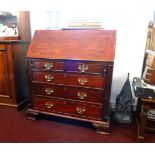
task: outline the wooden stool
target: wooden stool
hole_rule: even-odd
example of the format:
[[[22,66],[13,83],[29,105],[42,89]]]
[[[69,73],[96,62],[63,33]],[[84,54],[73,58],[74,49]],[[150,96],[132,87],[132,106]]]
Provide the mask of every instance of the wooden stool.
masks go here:
[[[144,140],[144,137],[145,131],[149,131],[154,132],[155,130],[155,118],[148,117],[148,114],[149,110],[153,109],[154,111],[155,109],[155,100],[149,99],[143,99],[139,98],[137,104],[136,115],[137,113],[137,121],[138,135],[138,139],[140,140]]]

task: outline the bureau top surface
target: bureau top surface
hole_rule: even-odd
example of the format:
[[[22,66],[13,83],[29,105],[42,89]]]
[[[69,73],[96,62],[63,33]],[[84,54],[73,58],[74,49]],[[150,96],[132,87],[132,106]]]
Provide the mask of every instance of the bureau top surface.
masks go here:
[[[31,43],[27,53],[27,58],[34,58],[53,59],[74,60],[80,60],[99,61],[104,61],[113,62],[114,58],[115,47],[116,37],[116,31],[114,30],[100,30],[102,29],[95,30],[89,29],[87,29],[82,30],[36,30]]]

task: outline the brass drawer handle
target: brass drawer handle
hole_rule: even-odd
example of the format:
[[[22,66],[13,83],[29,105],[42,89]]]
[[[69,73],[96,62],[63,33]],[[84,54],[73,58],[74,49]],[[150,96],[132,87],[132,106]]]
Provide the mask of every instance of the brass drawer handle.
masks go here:
[[[87,96],[87,94],[83,92],[78,92],[77,95],[81,100],[85,99]]]
[[[48,110],[49,109],[50,109],[54,107],[54,104],[46,102],[45,104]]]
[[[53,63],[47,62],[48,63],[44,63],[44,66],[46,70],[49,70],[53,68]]]
[[[50,82],[51,81],[55,78],[51,75],[45,75],[45,77],[46,81]]]
[[[82,64],[81,63],[78,67],[79,71],[82,72],[86,72],[88,69],[88,65]]]
[[[78,107],[76,109],[78,114],[85,114],[83,113],[87,110],[83,107],[76,106]]]
[[[53,93],[55,91],[53,89],[49,88],[45,88],[45,93],[49,95]]]
[[[85,78],[81,77],[83,78],[78,78],[78,81],[80,85],[86,85],[84,84],[88,82],[87,78]]]

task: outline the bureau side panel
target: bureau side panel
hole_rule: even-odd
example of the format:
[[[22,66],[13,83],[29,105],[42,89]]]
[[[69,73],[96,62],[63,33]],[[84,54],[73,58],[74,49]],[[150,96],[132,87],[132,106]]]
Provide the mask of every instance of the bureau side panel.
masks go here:
[[[14,68],[15,76],[16,92],[17,101],[18,103],[28,98],[28,80],[27,71],[26,56],[25,58],[27,50],[29,46],[29,42],[16,42],[12,44],[13,48],[13,52]]]
[[[113,63],[107,63],[107,74],[106,72],[107,76],[106,74],[105,86],[105,90],[104,95],[105,95],[104,102],[103,114],[103,118],[109,117],[110,116],[109,112],[110,114],[110,101],[111,87],[112,80],[113,70]]]

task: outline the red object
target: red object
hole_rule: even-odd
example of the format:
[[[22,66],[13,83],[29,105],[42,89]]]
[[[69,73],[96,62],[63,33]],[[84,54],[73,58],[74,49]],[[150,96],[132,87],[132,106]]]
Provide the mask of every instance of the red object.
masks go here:
[[[26,56],[28,61],[28,65],[31,95],[31,105],[27,111],[27,118],[31,119],[35,119],[38,114],[44,114],[56,116],[89,122],[97,129],[97,133],[109,134],[110,121],[109,114],[110,105],[109,102],[114,58],[116,35],[116,31],[112,30],[89,30],[86,29],[82,30],[46,30],[36,31]]]

